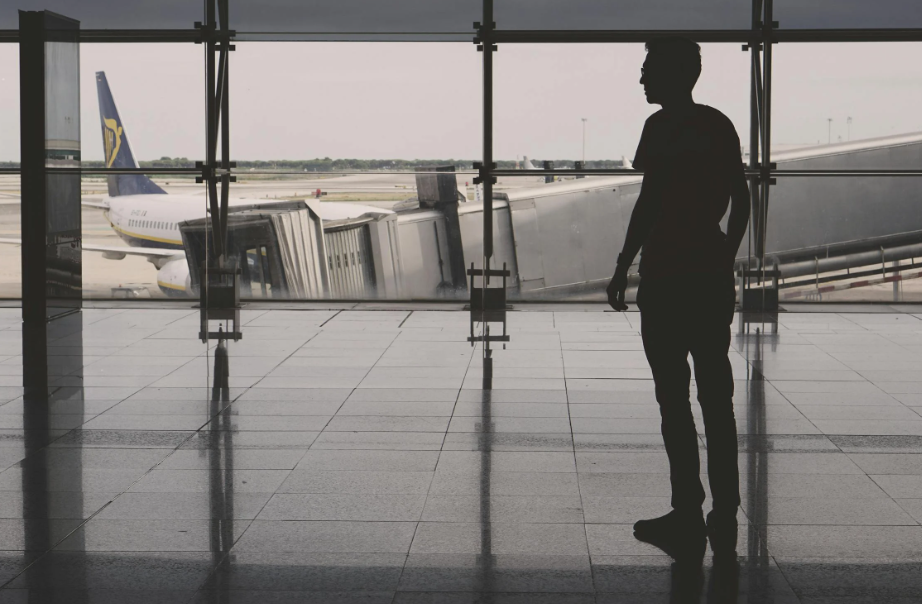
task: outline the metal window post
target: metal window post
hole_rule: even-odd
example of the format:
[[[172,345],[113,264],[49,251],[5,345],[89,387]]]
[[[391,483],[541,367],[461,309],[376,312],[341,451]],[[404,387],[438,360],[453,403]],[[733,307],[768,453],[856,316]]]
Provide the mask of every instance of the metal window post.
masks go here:
[[[483,52],[483,107],[482,140],[483,144],[482,161],[474,166],[478,169],[478,176],[474,180],[474,184],[483,184],[483,269],[488,271],[493,252],[493,185],[496,181],[493,172],[496,167],[493,160],[493,54],[497,49],[493,39],[496,25],[493,19],[493,0],[483,0],[483,21],[474,23],[477,34],[474,40],[477,50]],[[489,275],[483,277],[488,285]]]
[[[236,32],[229,29],[228,0],[205,0],[206,24],[196,23],[196,27],[201,31],[201,41],[205,43],[206,75],[206,118],[207,124],[206,161],[197,166],[201,171],[201,176],[195,181],[207,184],[210,214],[212,221],[213,248],[216,256],[212,264],[222,268],[226,259],[227,215],[229,195],[229,183],[236,181],[229,171],[235,166],[229,157],[229,53],[235,47],[230,43]],[[221,138],[221,156],[218,160],[218,134]],[[220,181],[220,195],[218,188]]]

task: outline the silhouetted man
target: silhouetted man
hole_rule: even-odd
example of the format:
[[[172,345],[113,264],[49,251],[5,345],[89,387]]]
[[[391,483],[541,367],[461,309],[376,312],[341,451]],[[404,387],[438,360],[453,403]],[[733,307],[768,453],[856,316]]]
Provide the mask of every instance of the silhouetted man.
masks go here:
[[[624,246],[607,294],[614,310],[624,310],[628,269],[641,246],[640,283],[637,296],[645,352],[654,377],[656,399],[660,407],[662,433],[670,465],[673,510],[663,517],[638,521],[634,526],[636,538],[656,544],[673,555],[703,555],[709,535],[715,555],[735,551],[739,489],[736,428],[732,402],[733,380],[728,354],[735,299],[733,264],[749,220],[749,192],[743,170],[739,140],[731,121],[716,109],[695,103],[691,93],[701,71],[700,46],[684,38],[663,38],[649,42],[640,80],[649,103],[662,105],[662,109],[647,119],[632,166],[645,172],[641,192],[633,211]],[[714,506],[705,524],[702,509],[705,496],[699,477],[698,439],[689,399],[690,369],[686,358],[693,356],[698,396],[704,419],[708,453],[708,474]],[[719,226],[731,198],[732,202],[726,235]]]

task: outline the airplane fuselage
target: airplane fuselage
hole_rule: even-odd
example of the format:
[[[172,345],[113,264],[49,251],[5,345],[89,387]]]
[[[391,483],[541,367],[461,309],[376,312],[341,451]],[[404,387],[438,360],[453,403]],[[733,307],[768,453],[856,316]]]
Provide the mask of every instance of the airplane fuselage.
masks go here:
[[[111,197],[106,199],[110,209],[104,211],[104,215],[117,235],[131,247],[140,247],[183,250],[183,246],[178,224],[187,220],[204,217],[206,213],[201,196],[159,195],[138,195]]]

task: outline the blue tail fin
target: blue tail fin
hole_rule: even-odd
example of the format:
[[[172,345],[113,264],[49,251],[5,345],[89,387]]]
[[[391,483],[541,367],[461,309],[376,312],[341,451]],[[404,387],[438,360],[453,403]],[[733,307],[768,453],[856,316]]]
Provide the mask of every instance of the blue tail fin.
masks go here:
[[[106,168],[135,168],[139,167],[134,157],[122,122],[104,72],[96,72],[97,91]],[[147,176],[139,174],[108,175],[108,188],[110,196],[146,194],[166,194],[164,190],[151,181]]]

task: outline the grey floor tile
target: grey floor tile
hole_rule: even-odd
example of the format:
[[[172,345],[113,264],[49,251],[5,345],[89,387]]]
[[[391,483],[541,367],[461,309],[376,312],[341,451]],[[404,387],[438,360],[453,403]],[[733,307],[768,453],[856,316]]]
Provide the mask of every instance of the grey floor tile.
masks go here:
[[[131,602],[135,604],[171,604],[177,602],[188,602],[194,598],[196,592],[192,590],[174,590],[170,589],[156,590],[134,589],[83,589],[76,587],[72,589],[6,589],[0,590],[0,601],[12,604],[24,603],[43,604],[50,604],[67,601],[93,602],[95,604],[114,604],[122,602]]]
[[[205,426],[203,430],[230,430],[238,432],[254,431],[267,432],[319,432],[325,429],[331,419],[330,415],[295,415],[291,416],[271,415],[264,416],[252,415],[237,415],[230,413],[226,418],[222,416],[217,417]]]
[[[443,451],[537,451],[573,451],[573,437],[569,434],[556,433],[552,434],[532,433],[452,433],[446,434],[443,445]]]
[[[420,472],[434,471],[439,458],[439,453],[434,451],[401,451],[335,450],[316,450],[312,449],[306,453],[297,466],[297,470],[314,471],[387,471]]]
[[[408,553],[417,526],[416,522],[366,522],[344,521],[269,521],[255,520],[236,546],[238,552],[352,553]]]
[[[29,572],[20,574],[7,586],[12,588],[49,589],[68,591],[80,589],[176,590],[194,590],[201,586],[215,565],[213,554],[209,552],[102,552],[52,551],[41,557],[30,567]]]
[[[852,557],[858,552],[865,558],[884,558],[916,561],[922,558],[922,527],[892,526],[769,526],[766,530],[769,552],[778,558],[793,557],[808,557],[835,558]]]
[[[78,472],[73,468],[61,467],[44,469],[30,464],[25,466],[14,466],[0,473],[0,491],[15,492],[29,491],[48,492],[122,492],[143,476],[147,470],[142,468],[128,469],[83,469]]]
[[[272,400],[236,400],[230,407],[231,413],[236,416],[292,416],[299,415],[331,417],[341,409],[343,403],[338,400],[321,401],[307,400],[303,401],[287,400],[276,401]]]
[[[492,604],[594,604],[595,600],[592,594],[566,593],[530,593],[462,592],[397,592],[394,600],[394,604],[484,604],[488,602]]]
[[[349,401],[444,401],[453,402],[457,400],[459,390],[455,388],[408,388],[386,388],[382,389],[366,388],[354,390],[349,397]]]
[[[0,519],[0,549],[7,551],[45,551],[57,545],[63,540],[83,522],[83,518],[33,519],[7,519]]]
[[[398,589],[404,592],[532,592],[536,594],[551,594],[571,592],[592,592],[592,576],[588,556],[514,555],[503,554],[488,556],[473,554],[413,554],[409,555]]]
[[[231,450],[218,448],[206,451],[186,449],[174,451],[156,467],[160,470],[211,470],[217,463],[217,467],[236,470],[292,470],[303,457],[308,449],[255,449]]]
[[[431,495],[427,498],[422,520],[426,522],[483,522],[487,517],[490,522],[561,523],[583,523],[583,510],[579,495],[575,494],[566,496],[460,495],[443,496]]]
[[[922,595],[922,582],[919,562],[861,558],[821,558],[777,557],[778,565],[803,602],[837,602],[841,604],[865,602],[902,602],[917,601]]]
[[[370,451],[374,450],[407,451],[439,451],[445,438],[445,432],[341,432],[325,431],[317,437],[311,446],[312,451],[321,450],[339,450]]]
[[[576,472],[573,454],[568,452],[524,451],[500,451],[488,453],[468,451],[443,451],[438,460],[438,472],[479,471],[487,462],[493,472]]]
[[[760,518],[759,522],[778,525],[817,525],[878,526],[891,525],[914,526],[919,524],[894,501],[889,499],[841,499],[837,498],[779,497],[772,496],[766,502],[757,502],[753,509],[747,499],[743,499],[742,508],[751,519]]]
[[[241,536],[251,521],[247,520],[194,520],[164,519],[150,520],[134,519],[126,520],[97,518],[92,519],[75,531],[56,548],[61,551],[90,552],[106,551],[117,552],[208,552],[213,550],[215,541],[228,535],[235,540]]]
[[[95,518],[106,520],[209,520],[238,519],[249,520],[254,519],[271,497],[273,493],[236,493],[228,494],[216,489],[216,493],[200,492],[188,492],[122,493],[100,512]]]
[[[606,473],[610,472],[623,473],[669,473],[669,463],[664,451],[620,451],[590,452],[581,451],[576,453],[577,467],[579,472],[601,472]]]
[[[922,475],[874,475],[870,477],[881,487],[886,494],[895,499],[916,498],[922,498]]]
[[[362,553],[244,552],[234,551],[222,562],[204,586],[206,590],[226,590],[232,592],[240,592],[240,599],[246,591],[266,598],[251,602],[297,602],[306,601],[283,592],[297,592],[298,596],[305,598],[312,597],[310,592],[372,592],[381,590],[390,591],[390,598],[397,586],[406,558],[406,554],[382,553]],[[373,597],[368,603],[377,601]]]
[[[566,417],[512,417],[492,416],[490,421],[485,423],[481,416],[456,416],[451,418],[448,431],[452,433],[461,432],[470,432],[479,433],[483,432],[504,433],[548,433],[569,434],[571,430],[570,420]]]
[[[130,491],[137,493],[165,493],[178,492],[207,493],[213,489],[215,479],[219,480],[222,489],[233,488],[235,493],[270,493],[276,491],[290,472],[286,470],[235,470],[225,469],[217,471],[197,470],[152,470],[131,486]]]
[[[386,471],[325,471],[295,470],[289,474],[285,481],[278,489],[278,493],[353,494],[404,494],[413,495],[426,494],[433,479],[434,472]]]
[[[541,403],[535,402],[513,403],[502,403],[490,401],[486,402],[460,402],[455,405],[453,414],[455,418],[466,417],[482,418],[487,414],[492,417],[497,418],[569,418],[568,407],[565,403]]]
[[[426,495],[406,494],[375,494],[361,493],[331,494],[280,493],[273,496],[258,515],[259,520],[326,520],[408,522],[420,521],[426,499]]]
[[[197,432],[184,442],[179,448],[183,450],[216,450],[225,451],[229,449],[239,450],[258,449],[278,450],[287,448],[303,451],[312,446],[321,433],[312,431],[290,431],[211,430]]]
[[[565,496],[578,493],[578,484],[575,472],[554,473],[550,472],[495,472],[489,472],[489,487],[491,495],[526,495]],[[480,471],[473,470],[453,472],[436,472],[430,488],[430,494],[447,496],[456,495],[478,495],[484,492],[485,474]]]
[[[768,497],[840,498],[859,499],[876,499],[887,498],[886,494],[879,484],[862,474],[842,474],[834,475],[812,474],[778,474],[770,476],[769,482],[770,486]],[[744,498],[748,495],[750,481],[741,477],[741,493]]]
[[[522,390],[508,389],[492,391],[487,391],[475,389],[465,389],[456,397],[459,403],[464,402],[481,403],[485,400],[495,403],[567,403],[567,393],[556,390]]]
[[[547,555],[587,556],[586,536],[582,524],[491,523],[486,525],[474,523],[421,522],[414,538],[411,554],[477,554],[483,551],[484,543],[488,543],[492,554],[531,554],[538,552]]]
[[[192,436],[194,432],[170,431],[126,430],[85,430],[79,429],[71,431],[57,439],[50,445],[54,447],[77,448],[99,447],[104,448],[164,448],[173,449],[182,444]]]
[[[324,429],[328,432],[432,432],[444,433],[449,425],[449,416],[427,416],[416,417],[402,416],[347,416],[335,416]]]
[[[884,474],[922,475],[922,454],[902,453],[876,453],[872,454],[852,453],[848,457],[866,473],[875,475]]]
[[[436,402],[414,401],[348,401],[337,411],[337,419],[347,416],[417,416],[450,417],[455,407],[454,403],[450,401]]]

